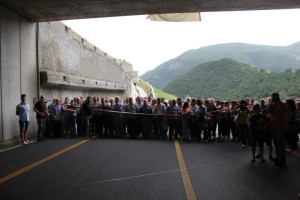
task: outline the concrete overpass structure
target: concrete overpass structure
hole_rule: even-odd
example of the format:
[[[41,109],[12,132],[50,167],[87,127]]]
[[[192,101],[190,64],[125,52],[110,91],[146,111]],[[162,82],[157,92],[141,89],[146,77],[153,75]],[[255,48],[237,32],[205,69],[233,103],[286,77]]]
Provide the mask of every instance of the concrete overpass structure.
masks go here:
[[[170,13],[195,12],[229,11],[255,10],[274,9],[281,9],[300,8],[300,4],[299,0],[218,0],[141,0],[25,0],[1,0],[0,4],[13,11],[19,15],[33,22],[50,21],[64,20],[84,18],[93,18],[119,16]]]
[[[52,96],[59,97],[73,93],[84,96],[88,94],[125,95],[130,91],[130,82],[138,79],[137,74],[133,72],[130,64],[111,57],[103,51],[91,44],[63,25],[57,22],[46,23],[52,21],[84,18],[107,17],[132,15],[187,12],[239,11],[244,10],[283,9],[300,8],[300,0],[210,0],[164,0],[60,0],[0,0],[0,122],[0,145],[8,141],[19,139],[18,117],[14,114],[16,106],[20,101],[20,95],[26,92],[32,111],[33,105],[32,99],[42,93],[51,98]],[[31,111],[31,123],[29,132],[33,137],[36,133],[36,124],[34,112]]]

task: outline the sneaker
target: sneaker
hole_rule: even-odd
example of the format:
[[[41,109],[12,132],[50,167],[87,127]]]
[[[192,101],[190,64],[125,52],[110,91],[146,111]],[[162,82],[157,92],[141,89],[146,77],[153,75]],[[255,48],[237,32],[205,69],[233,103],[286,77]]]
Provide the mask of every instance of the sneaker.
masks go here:
[[[30,144],[34,142],[32,141],[27,140],[26,142]]]
[[[243,144],[242,143],[241,147],[244,148],[247,146]]]
[[[28,145],[29,143],[25,141],[23,143],[24,145]]]

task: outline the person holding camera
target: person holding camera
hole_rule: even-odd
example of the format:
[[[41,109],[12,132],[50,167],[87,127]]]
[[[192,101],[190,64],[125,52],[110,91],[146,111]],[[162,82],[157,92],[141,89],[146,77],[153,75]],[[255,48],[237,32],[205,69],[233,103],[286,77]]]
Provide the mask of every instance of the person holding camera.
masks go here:
[[[270,125],[273,142],[275,146],[275,152],[277,157],[274,160],[274,164],[280,166],[284,166],[286,165],[285,144],[285,133],[287,126],[287,110],[286,105],[282,102],[280,101],[279,94],[277,93],[273,93],[271,97],[271,102],[267,108],[270,118]]]

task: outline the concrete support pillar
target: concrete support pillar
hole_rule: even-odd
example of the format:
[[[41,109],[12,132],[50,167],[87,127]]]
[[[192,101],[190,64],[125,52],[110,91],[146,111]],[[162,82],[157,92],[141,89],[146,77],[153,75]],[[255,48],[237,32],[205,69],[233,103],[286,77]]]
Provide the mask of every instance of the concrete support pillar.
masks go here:
[[[1,47],[0,54],[0,108],[1,111],[0,116],[0,141],[6,141],[19,138],[18,116],[16,116],[16,106],[20,101],[20,95],[23,93],[27,94],[27,99],[32,109],[32,99],[37,93],[36,81],[37,73],[35,39],[35,24],[30,22],[7,9],[0,6],[0,43]],[[31,110],[31,121],[34,121],[34,114]],[[32,125],[28,131],[33,132],[33,127]]]

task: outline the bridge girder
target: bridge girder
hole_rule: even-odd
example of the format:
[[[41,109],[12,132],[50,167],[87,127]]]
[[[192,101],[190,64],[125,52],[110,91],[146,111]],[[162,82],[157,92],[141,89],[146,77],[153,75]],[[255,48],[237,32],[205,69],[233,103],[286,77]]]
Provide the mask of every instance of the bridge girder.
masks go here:
[[[196,12],[234,11],[256,10],[285,9],[300,8],[300,0],[219,0],[0,0],[0,4],[9,9],[33,22],[52,21],[78,19],[90,18],[111,17],[117,16],[140,15],[150,14],[173,13]]]

